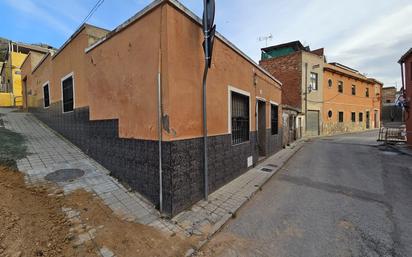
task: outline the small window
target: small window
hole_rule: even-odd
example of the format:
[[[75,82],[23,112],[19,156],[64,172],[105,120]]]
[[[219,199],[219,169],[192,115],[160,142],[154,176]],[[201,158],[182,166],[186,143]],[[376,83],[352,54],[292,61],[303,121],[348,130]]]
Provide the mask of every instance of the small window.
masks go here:
[[[339,112],[338,122],[339,121],[341,124],[344,120],[344,113],[343,112]]]
[[[278,106],[273,104],[271,104],[271,134],[274,135],[278,134]]]
[[[328,82],[328,86],[330,89],[331,87],[332,89],[333,83],[332,79],[329,79]]]
[[[367,97],[369,97],[369,88],[366,88],[365,95]]]
[[[338,91],[339,93],[343,93],[343,81],[338,81]]]
[[[352,95],[356,95],[356,85],[352,85],[351,90]]]
[[[311,72],[310,75],[310,89],[313,90],[318,90],[318,74],[313,72]]]
[[[73,83],[73,77],[71,76],[62,81],[62,88],[63,108],[63,112],[68,112],[73,111],[74,107],[74,102]]]
[[[363,114],[361,111],[359,114],[359,122],[363,122]]]
[[[48,83],[43,86],[43,94],[44,108],[46,108],[50,106],[50,102],[49,89],[49,85]]]
[[[231,96],[231,110],[232,128],[231,133],[232,131],[232,144],[238,144],[249,140],[249,97],[232,91]]]
[[[332,118],[333,113],[332,112],[330,109],[328,112],[328,118]]]
[[[351,120],[352,122],[356,122],[356,114],[357,113],[353,112],[351,114]]]

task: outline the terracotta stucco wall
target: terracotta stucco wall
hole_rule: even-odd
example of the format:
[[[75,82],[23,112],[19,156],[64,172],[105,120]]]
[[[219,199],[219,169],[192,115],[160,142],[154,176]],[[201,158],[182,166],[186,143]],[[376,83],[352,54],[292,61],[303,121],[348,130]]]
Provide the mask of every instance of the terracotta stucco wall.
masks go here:
[[[375,126],[374,112],[377,111],[377,125],[379,125],[380,115],[380,99],[376,94],[379,87],[375,89],[375,84],[364,80],[356,79],[326,70],[324,72],[324,106],[322,115],[323,117],[323,134],[332,134],[338,132],[354,131],[366,129],[366,112],[369,111],[370,119],[370,129]],[[338,112],[344,112],[344,120],[342,124],[338,122]],[[338,92],[338,81],[343,81],[343,93]],[[352,85],[356,85],[356,95],[352,95]],[[359,113],[363,113],[363,121],[359,123]],[[355,122],[351,121],[352,112],[355,112]],[[369,97],[366,97],[366,88],[369,88]],[[327,81],[332,80],[332,85],[330,88]],[[328,112],[332,110],[332,117],[328,117]]]
[[[112,119],[119,119],[119,136],[123,138],[150,139],[157,140],[157,76],[159,65],[159,59],[161,35],[161,15],[164,10],[163,8],[157,8],[100,45],[88,52],[86,62],[87,82],[90,86],[88,94],[89,96],[90,116],[91,120]]]
[[[167,6],[167,18],[168,22],[167,31],[169,52],[167,56],[168,70],[168,95],[169,107],[167,114],[170,118],[170,132],[167,136],[172,140],[190,138],[202,136],[202,80],[204,65],[204,57],[202,48],[203,36],[201,27],[188,17],[172,6]],[[249,93],[251,106],[250,112],[251,126],[251,131],[256,131],[255,120],[255,105],[256,97],[267,99],[266,112],[266,127],[270,128],[270,109],[269,101],[281,103],[281,91],[274,81],[257,69],[248,61],[236,53],[219,39],[215,39],[213,63],[208,75],[207,87],[208,135],[215,135],[229,134],[229,105],[228,101],[229,87],[239,89]],[[254,87],[254,73],[257,73],[257,85]],[[279,106],[279,117],[281,117],[281,110]],[[281,121],[278,126],[281,127]]]

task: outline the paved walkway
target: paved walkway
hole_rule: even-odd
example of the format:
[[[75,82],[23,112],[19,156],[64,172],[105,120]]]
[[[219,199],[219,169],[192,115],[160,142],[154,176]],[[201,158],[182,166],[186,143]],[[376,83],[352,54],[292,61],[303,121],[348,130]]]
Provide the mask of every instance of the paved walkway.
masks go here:
[[[31,114],[19,112],[13,112],[9,109],[0,109],[0,113],[5,114],[2,118],[6,128],[18,133],[23,134],[26,138],[29,155],[25,158],[17,161],[18,169],[25,173],[27,183],[43,183],[45,176],[59,169],[75,168],[84,170],[86,175],[71,181],[58,183],[65,193],[69,193],[77,189],[84,189],[98,196],[115,212],[129,220],[155,227],[167,233],[177,233],[187,236],[196,235],[205,238],[209,238],[217,231],[235,214],[237,210],[253,196],[273,174],[275,174],[294,153],[299,150],[303,143],[299,142],[269,158],[262,163],[213,193],[209,197],[209,201],[201,201],[194,205],[190,210],[183,212],[170,220],[161,219],[160,215],[154,206],[137,193],[129,191],[115,179],[109,175],[109,171],[90,158],[75,146],[39,121]],[[199,246],[206,242],[202,241]]]
[[[10,130],[24,135],[26,139],[27,150],[29,154],[26,158],[17,161],[18,169],[26,174],[26,182],[32,184],[45,182],[45,176],[59,169],[80,169],[84,171],[85,175],[79,178],[66,182],[59,182],[58,185],[62,188],[66,194],[78,189],[83,189],[95,194],[99,197],[116,213],[128,220],[156,227],[168,233],[180,232],[178,227],[167,221],[159,218],[159,214],[153,206],[137,193],[130,192],[121,184],[115,179],[109,175],[109,171],[82,152],[81,150],[40,122],[33,115],[19,112],[13,112],[9,109],[0,109],[0,113],[7,114],[2,117],[5,127]]]

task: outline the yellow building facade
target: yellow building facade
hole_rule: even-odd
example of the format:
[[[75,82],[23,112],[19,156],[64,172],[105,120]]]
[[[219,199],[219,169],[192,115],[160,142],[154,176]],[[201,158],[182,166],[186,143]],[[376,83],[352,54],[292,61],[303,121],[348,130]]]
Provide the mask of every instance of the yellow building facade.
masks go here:
[[[21,72],[21,67],[29,53],[31,51],[44,55],[50,50],[48,49],[37,46],[24,44],[20,43],[10,42],[9,44],[7,56],[1,68],[1,72],[2,82],[0,89],[0,107],[19,107],[23,106],[23,92]]]

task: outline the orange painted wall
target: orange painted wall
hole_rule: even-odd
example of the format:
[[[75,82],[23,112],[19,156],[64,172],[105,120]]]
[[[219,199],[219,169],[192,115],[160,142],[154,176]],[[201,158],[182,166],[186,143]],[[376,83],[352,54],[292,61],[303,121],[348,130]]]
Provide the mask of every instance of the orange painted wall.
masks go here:
[[[119,119],[119,131],[120,137],[126,138],[149,139],[157,139],[157,119],[158,115],[157,92],[157,77],[159,65],[161,22],[162,8],[157,8],[130,26],[87,53],[86,69],[88,74],[87,79],[89,86],[89,98],[90,116],[92,120],[111,119]]]
[[[170,104],[168,112],[170,119],[170,132],[169,136],[172,140],[198,137],[202,136],[202,80],[204,65],[204,58],[202,46],[203,36],[201,26],[172,6],[168,6],[167,13],[168,27],[167,31],[169,52],[167,56],[169,88],[168,96]],[[281,103],[281,90],[278,84],[260,71],[253,65],[230,48],[220,39],[215,39],[212,67],[209,71],[207,86],[208,134],[215,135],[228,134],[228,114],[229,110],[228,99],[228,86],[234,87],[249,92],[252,104],[250,112],[252,131],[255,131],[255,100],[257,96],[267,99],[266,118],[266,126],[270,129],[270,109],[269,100]],[[257,75],[257,86],[255,87],[253,81],[255,71]],[[279,117],[281,117],[281,108],[279,108]]]
[[[42,85],[50,79],[51,103],[61,100],[61,78],[72,72],[74,73],[75,108],[89,106],[91,120],[119,119],[119,137],[157,140],[158,107],[157,98],[157,74],[161,71],[164,124],[163,136],[164,140],[175,140],[202,136],[202,84],[203,66],[202,33],[200,25],[171,5],[165,2],[120,31],[85,53],[85,49],[90,42],[87,30],[83,30],[54,58],[48,57],[33,74],[26,72],[29,87],[42,105]],[[218,38],[215,42],[213,65],[208,77],[208,115],[209,135],[229,134],[228,123],[228,86],[249,92],[251,100],[251,130],[255,132],[255,98],[260,97],[267,99],[266,124],[270,129],[270,101],[281,103],[281,86]],[[253,85],[255,73],[257,85]],[[282,108],[279,108],[279,117],[281,117]],[[283,126],[280,118],[279,127]]]
[[[324,70],[324,95],[323,128],[323,134],[331,134],[340,131],[344,132],[349,131],[354,131],[366,129],[366,112],[370,111],[370,128],[374,127],[376,121],[379,128],[381,110],[380,103],[380,86],[375,88],[375,84],[364,79],[356,79],[340,74],[328,70]],[[344,123],[338,123],[338,112],[344,111]],[[338,93],[338,81],[343,81],[343,93]],[[351,112],[355,112],[356,120],[354,124],[351,120]],[[352,85],[356,85],[356,95],[352,95]],[[359,122],[359,113],[363,112],[363,122]],[[374,111],[378,110],[377,121],[374,120]],[[332,118],[327,117],[330,109],[332,112]],[[366,97],[366,88],[369,88],[369,97]],[[329,87],[328,82],[330,78],[332,81],[332,87]],[[342,71],[341,69],[337,69],[338,71]]]

